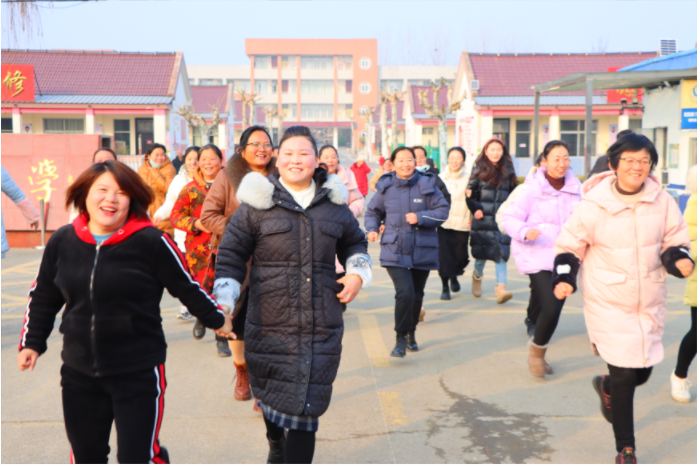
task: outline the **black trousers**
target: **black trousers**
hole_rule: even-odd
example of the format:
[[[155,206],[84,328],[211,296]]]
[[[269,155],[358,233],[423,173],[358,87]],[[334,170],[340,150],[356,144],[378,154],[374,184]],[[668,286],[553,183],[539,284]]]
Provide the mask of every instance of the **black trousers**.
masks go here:
[[[684,337],[679,348],[678,357],[675,373],[677,377],[683,378],[687,377],[688,370],[691,363],[697,353],[697,307],[691,307],[691,328]]]
[[[619,454],[625,447],[631,447],[636,449],[634,431],[633,404],[635,388],[645,383],[649,378],[652,371],[652,367],[646,368],[626,368],[618,367],[608,364],[610,375],[604,381],[603,386],[603,390],[611,396],[611,405],[613,420],[613,428],[616,444],[616,449]]]
[[[442,278],[454,278],[463,274],[465,269],[469,262],[469,253],[468,249],[469,239],[469,231],[460,231],[439,227],[437,228],[438,240],[439,268],[439,276]]]
[[[534,344],[541,346],[548,344],[557,326],[563,306],[565,301],[557,299],[554,294],[552,286],[552,271],[540,271],[540,272],[529,275],[530,280],[539,304],[540,312],[536,322],[535,333],[533,340]]]
[[[430,271],[428,270],[420,270],[395,267],[385,267],[394,284],[396,293],[395,298],[395,331],[398,333],[406,333],[415,330],[418,323],[419,314],[422,306],[424,294],[424,290]]]
[[[117,458],[119,463],[167,463],[160,447],[158,438],[163,416],[166,384],[164,364],[152,368],[116,376],[92,377],[64,365],[61,369],[62,378],[61,382],[64,417],[67,434],[71,447],[71,458],[74,463],[107,463],[110,451],[109,442],[112,423],[116,424],[118,444]]]
[[[315,447],[316,433],[312,432],[295,430],[288,430],[286,437],[285,452],[285,463],[290,464],[307,464],[312,463]],[[264,417],[265,424],[267,429],[267,438],[276,441],[285,435],[285,430]]]
[[[534,287],[531,278],[530,289],[530,295],[529,304],[527,308],[527,317],[530,322],[534,325],[536,324],[539,317],[540,311],[540,304]]]

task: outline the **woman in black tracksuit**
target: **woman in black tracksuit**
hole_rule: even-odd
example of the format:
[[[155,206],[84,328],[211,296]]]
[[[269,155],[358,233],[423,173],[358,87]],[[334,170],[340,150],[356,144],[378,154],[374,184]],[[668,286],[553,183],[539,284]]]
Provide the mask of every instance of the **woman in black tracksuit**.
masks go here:
[[[167,346],[161,324],[160,303],[165,288],[207,326],[223,334],[230,332],[231,322],[214,300],[193,279],[177,246],[168,235],[154,227],[145,214],[154,195],[137,174],[125,165],[114,160],[90,166],[69,188],[66,195],[66,206],[74,205],[81,212],[72,224],[61,227],[53,234],[46,247],[36,280],[31,288],[21,333],[18,361],[20,370],[33,369],[37,359],[47,348],[47,339],[52,331],[57,313],[65,306],[59,331],[63,334],[62,398],[66,431],[71,447],[71,461],[77,463],[108,463],[110,427],[115,422],[118,434],[118,462],[123,463],[169,463],[168,451],[159,445],[158,437],[162,421],[166,383],[164,367]]]

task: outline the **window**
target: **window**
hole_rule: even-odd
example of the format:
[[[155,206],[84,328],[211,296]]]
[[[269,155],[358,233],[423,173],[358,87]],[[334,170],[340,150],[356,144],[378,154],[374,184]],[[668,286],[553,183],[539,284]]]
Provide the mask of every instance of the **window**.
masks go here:
[[[296,104],[282,104],[282,110],[284,119],[285,118],[296,118],[297,116],[297,108]]]
[[[287,80],[282,80],[282,93],[288,93],[289,91],[289,81]]]
[[[270,80],[271,86],[271,93],[276,94],[277,92],[277,85],[278,81],[276,80],[272,80],[271,82]]]
[[[202,140],[202,133],[200,128],[193,128],[193,137],[194,145],[199,147],[208,144],[217,144],[216,139],[218,135],[218,127],[214,126],[212,129],[207,142],[204,143]]]
[[[422,127],[422,135],[433,135],[434,133],[434,129],[432,128],[428,128],[424,127],[423,129]]]
[[[364,106],[360,108],[359,113],[361,115],[363,115],[367,113],[368,109],[368,107],[366,106]]]
[[[333,56],[301,56],[301,69],[316,70],[329,70],[333,69]]]
[[[240,79],[234,81],[234,87],[235,91],[242,90],[248,93],[251,91],[251,84],[250,80],[246,79]]]
[[[372,63],[370,59],[366,57],[364,57],[360,59],[359,63],[359,67],[364,70],[366,70],[370,69]]]
[[[254,64],[254,68],[257,69],[271,69],[271,56],[255,56]]]
[[[195,80],[194,78],[190,78],[189,81],[190,86],[196,85],[195,84]]]
[[[516,120],[516,146],[514,149],[514,153],[516,157],[530,157],[530,137],[532,126],[531,120]]]
[[[1,132],[4,133],[12,133],[13,129],[12,118],[2,118]]]
[[[346,80],[346,84],[345,89],[346,89],[346,93],[351,94],[352,92],[352,80]]]
[[[131,154],[130,137],[130,120],[114,120],[114,130],[115,150],[118,155],[127,155]]]
[[[509,145],[510,119],[493,119],[493,136],[502,140],[507,148]]]
[[[42,121],[44,121],[44,133],[49,134],[84,134],[84,119],[63,119],[47,118]]]
[[[353,117],[353,113],[352,104],[347,104],[345,105],[344,116],[349,119],[350,119]]]
[[[293,80],[287,80],[288,84],[288,93],[293,94],[297,93],[297,80]]]
[[[281,63],[282,70],[283,69],[296,69],[297,67],[297,60],[296,56],[282,56]]]
[[[268,93],[268,82],[265,80],[256,80],[255,83],[255,93],[258,94],[264,94]]]
[[[276,55],[271,57],[271,68],[274,69],[278,69],[278,55],[277,57]]]
[[[561,140],[566,141],[570,146],[570,156],[584,156],[585,138],[585,120],[561,120],[560,124]],[[591,156],[595,156],[595,152],[597,133],[598,121],[593,119],[593,128],[592,126],[593,139],[591,142]]]
[[[337,57],[337,64],[338,70],[347,70],[347,71],[352,69],[352,56],[348,55],[341,55]]]
[[[333,94],[333,80],[301,80],[301,94]]]
[[[235,80],[233,79],[227,79],[226,84],[227,85],[228,85],[232,84],[234,89],[235,85]]]
[[[637,132],[642,128],[642,119],[630,119],[629,121],[629,125],[628,129]]]
[[[370,93],[371,89],[371,87],[370,83],[366,82],[362,82],[359,87],[359,91],[363,94],[367,94]]]
[[[333,104],[302,104],[301,111],[303,120],[308,119],[329,119],[333,118]]]
[[[402,89],[403,81],[398,79],[396,80],[392,79],[394,80],[382,80],[380,84],[380,89],[385,89],[389,92],[393,91],[394,90],[401,91]]]
[[[223,82],[222,79],[213,79],[207,78],[209,79],[199,79],[199,85],[202,86],[221,86]]]

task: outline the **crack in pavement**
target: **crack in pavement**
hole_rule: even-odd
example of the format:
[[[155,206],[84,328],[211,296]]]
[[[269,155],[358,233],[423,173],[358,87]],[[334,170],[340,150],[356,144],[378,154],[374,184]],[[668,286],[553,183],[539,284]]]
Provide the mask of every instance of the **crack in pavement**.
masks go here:
[[[555,451],[546,442],[550,437],[547,429],[540,421],[541,416],[527,413],[511,414],[494,405],[483,402],[452,391],[447,387],[441,377],[439,382],[443,391],[456,402],[445,410],[440,410],[428,421],[431,427],[425,444],[433,448],[437,456],[448,462],[448,455],[443,448],[430,443],[444,428],[465,428],[469,433],[462,437],[468,444],[460,449],[466,456],[468,463],[523,463],[527,460],[540,461],[550,461],[550,454]],[[462,457],[450,457],[451,461],[462,462]]]

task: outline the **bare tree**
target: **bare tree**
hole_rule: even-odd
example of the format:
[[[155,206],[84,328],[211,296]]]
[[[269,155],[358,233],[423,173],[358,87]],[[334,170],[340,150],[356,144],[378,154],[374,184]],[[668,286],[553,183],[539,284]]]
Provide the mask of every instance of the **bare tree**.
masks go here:
[[[3,41],[9,42],[9,47],[6,44],[6,48],[16,48],[21,36],[25,36],[28,41],[35,37],[42,37],[42,28],[39,7],[35,0],[3,0],[2,5],[2,29]],[[42,7],[53,7],[53,1],[43,2]]]
[[[178,107],[177,113],[183,117],[187,122],[189,126],[189,146],[194,146],[194,130],[199,129],[203,141],[203,145],[207,144],[211,135],[220,122],[219,108],[219,104],[211,105],[212,115],[210,122],[207,122],[203,116],[194,112],[193,107],[187,105]]]
[[[464,99],[467,93],[463,92],[463,96],[458,99],[453,98],[454,86],[447,86],[447,82],[445,78],[441,77],[438,84],[431,82],[430,88],[425,88],[418,91],[418,97],[420,105],[425,109],[428,116],[437,119],[439,123],[438,125],[439,153],[442,167],[447,161],[447,115],[455,112],[460,109],[460,104]],[[447,105],[439,106],[439,95],[444,86],[447,88]],[[432,103],[428,102],[429,89],[432,91]]]
[[[277,111],[276,107],[269,105],[265,106],[262,110],[265,116],[266,126],[268,128],[272,128],[273,124],[273,118],[277,115]],[[279,139],[280,137],[280,132],[279,134]],[[273,132],[272,129],[271,132]]]
[[[366,123],[366,128],[365,145],[364,145],[366,156],[366,161],[372,161],[372,150],[373,130],[374,132],[373,124],[374,114],[376,110],[376,107],[367,107],[366,111],[361,115],[365,119]]]
[[[607,36],[601,36],[603,37],[598,37],[592,44],[591,49],[592,53],[604,53],[607,51],[608,47],[609,40]]]
[[[397,113],[398,103],[404,96],[405,92],[394,89],[387,95],[391,105],[391,126],[390,143],[393,149],[397,144],[397,123],[398,117]]]
[[[381,139],[381,156],[385,158],[385,159],[389,157],[388,139],[387,132],[387,110],[386,105],[389,100],[389,95],[385,87],[380,92],[380,117]]]
[[[237,91],[240,95],[242,103],[242,111],[243,115],[242,124],[242,130],[244,130],[252,124],[249,123],[254,121],[254,110],[256,101],[259,97],[257,95],[251,92],[247,93],[244,89],[238,88]]]
[[[282,105],[278,105],[277,111],[278,137],[278,143],[281,140],[283,131],[283,122],[285,115],[283,110]]]

